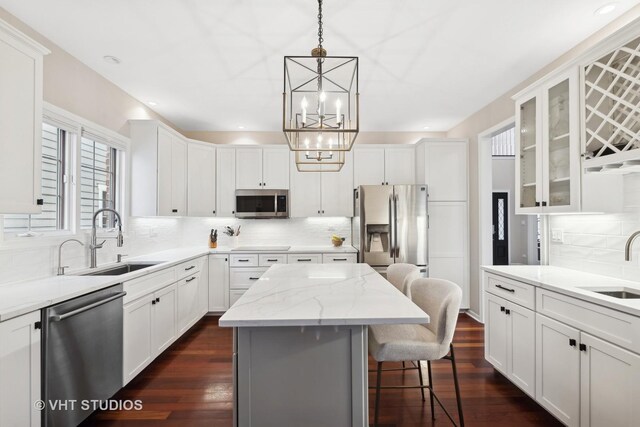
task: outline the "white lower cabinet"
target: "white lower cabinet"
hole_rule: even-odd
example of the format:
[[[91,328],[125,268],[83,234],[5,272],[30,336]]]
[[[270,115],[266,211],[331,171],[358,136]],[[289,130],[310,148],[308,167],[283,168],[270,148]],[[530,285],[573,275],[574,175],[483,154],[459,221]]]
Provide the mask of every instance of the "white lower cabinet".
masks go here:
[[[41,331],[35,327],[36,322],[40,322],[40,311],[36,311],[0,323],[0,426],[40,426],[40,417],[41,413],[34,408],[34,402],[41,398],[40,373]]]
[[[229,255],[210,255],[209,258],[208,274],[209,278],[209,297],[208,312],[224,312],[230,307],[229,294]]]
[[[580,353],[579,346],[580,334],[578,330],[537,313],[536,318],[536,400],[559,420],[569,426],[578,426],[580,409]]]
[[[124,305],[123,332],[123,385],[125,385],[147,366],[152,360],[174,342],[177,337],[177,284],[172,284],[156,292]]]
[[[533,311],[491,294],[487,292],[486,303],[485,357],[491,364],[530,396],[535,397],[535,361],[534,357],[535,335],[535,320]]]
[[[178,287],[178,333],[181,334],[187,330],[200,318],[199,314],[199,273],[197,273],[179,281],[177,285]]]

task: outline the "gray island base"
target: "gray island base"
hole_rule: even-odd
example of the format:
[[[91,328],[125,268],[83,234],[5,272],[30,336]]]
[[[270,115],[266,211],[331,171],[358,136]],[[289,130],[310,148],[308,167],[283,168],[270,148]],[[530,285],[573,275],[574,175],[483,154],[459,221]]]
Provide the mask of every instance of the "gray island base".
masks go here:
[[[238,427],[323,426],[368,426],[368,375],[367,326],[371,324],[428,323],[429,316],[365,263],[340,265],[274,265],[220,318],[220,326],[234,327],[234,423]]]

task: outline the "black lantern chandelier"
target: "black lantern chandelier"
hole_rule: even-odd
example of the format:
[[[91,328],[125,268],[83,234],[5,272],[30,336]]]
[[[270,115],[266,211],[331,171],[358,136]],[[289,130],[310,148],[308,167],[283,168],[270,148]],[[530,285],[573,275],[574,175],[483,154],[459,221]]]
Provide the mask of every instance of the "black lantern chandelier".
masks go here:
[[[335,172],[340,171],[345,162],[346,152],[350,151],[357,136],[359,128],[358,57],[328,56],[323,46],[322,0],[318,0],[318,46],[311,50],[311,56],[284,56],[283,130],[290,148],[294,152],[297,169],[303,172]]]

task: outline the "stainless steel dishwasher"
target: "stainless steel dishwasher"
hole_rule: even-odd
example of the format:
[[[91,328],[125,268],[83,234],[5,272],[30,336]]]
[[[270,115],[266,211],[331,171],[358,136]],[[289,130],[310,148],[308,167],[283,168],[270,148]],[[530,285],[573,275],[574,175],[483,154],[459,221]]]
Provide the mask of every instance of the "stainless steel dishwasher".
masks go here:
[[[123,351],[123,305],[122,298],[126,293],[121,284],[107,288],[43,309],[43,374],[42,395],[47,408],[43,411],[43,427],[77,426],[93,411],[92,405],[82,405],[90,400],[103,401],[110,398],[122,387]]]

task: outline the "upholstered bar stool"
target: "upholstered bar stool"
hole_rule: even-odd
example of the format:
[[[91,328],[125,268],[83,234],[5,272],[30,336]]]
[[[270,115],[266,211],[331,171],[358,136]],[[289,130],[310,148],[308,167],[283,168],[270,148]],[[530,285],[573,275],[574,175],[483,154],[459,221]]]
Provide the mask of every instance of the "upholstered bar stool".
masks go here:
[[[451,361],[458,409],[459,425],[463,427],[464,423],[454,350],[452,342],[461,302],[462,293],[460,287],[447,280],[427,278],[414,279],[409,285],[407,295],[430,316],[430,323],[423,325],[370,325],[369,330],[369,352],[377,362],[377,371],[374,426],[378,424],[381,388],[420,388],[424,402],[424,388],[429,390],[432,416],[434,420],[434,399],[440,406],[455,426],[455,421],[434,392],[432,379],[431,364],[433,360],[446,359]],[[382,371],[418,369],[420,386],[381,386]],[[402,362],[405,361],[417,361],[413,367],[394,369],[382,369],[383,362]],[[428,385],[424,386],[420,361],[427,361],[429,381]]]
[[[420,276],[420,269],[415,265],[403,263],[391,264],[387,269],[387,280],[403,293],[406,294],[407,285]]]

